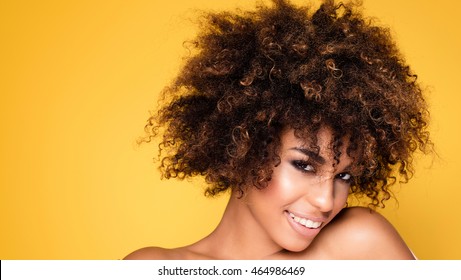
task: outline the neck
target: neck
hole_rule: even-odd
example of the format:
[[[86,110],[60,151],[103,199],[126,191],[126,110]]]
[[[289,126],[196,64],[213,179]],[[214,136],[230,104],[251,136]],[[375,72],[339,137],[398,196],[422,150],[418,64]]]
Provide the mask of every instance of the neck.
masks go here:
[[[245,197],[239,199],[237,194],[233,193],[231,196],[221,221],[217,227],[210,235],[193,245],[191,249],[205,255],[218,259],[262,259],[268,257],[281,251],[283,249],[273,242],[262,227],[254,218],[245,201]]]

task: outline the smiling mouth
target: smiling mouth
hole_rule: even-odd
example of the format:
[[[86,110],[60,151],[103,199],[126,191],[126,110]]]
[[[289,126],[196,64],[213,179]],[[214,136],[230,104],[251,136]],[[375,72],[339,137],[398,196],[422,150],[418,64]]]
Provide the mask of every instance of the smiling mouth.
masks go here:
[[[322,222],[317,222],[304,218],[299,217],[290,212],[289,213],[290,217],[297,223],[303,226],[308,228],[315,229],[319,228],[322,224]]]

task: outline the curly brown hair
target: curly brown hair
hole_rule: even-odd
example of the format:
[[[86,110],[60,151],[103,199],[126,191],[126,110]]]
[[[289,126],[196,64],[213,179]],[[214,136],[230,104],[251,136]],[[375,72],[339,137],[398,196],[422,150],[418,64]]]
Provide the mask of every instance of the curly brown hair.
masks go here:
[[[163,107],[149,119],[145,128],[148,134],[148,141],[158,135],[162,135],[159,146],[162,176],[166,178],[185,178],[198,175],[204,176],[209,186],[206,193],[213,196],[230,188],[244,193],[246,187],[264,188],[271,177],[272,171],[279,161],[280,132],[288,127],[318,150],[316,135],[321,126],[331,127],[334,139],[331,146],[338,160],[343,138],[349,137],[348,155],[353,155],[355,166],[351,192],[368,196],[375,207],[390,198],[389,187],[399,178],[405,182],[411,177],[413,153],[419,149],[426,152],[431,144],[427,127],[429,115],[426,102],[416,78],[397,49],[388,29],[374,25],[373,20],[364,17],[354,4],[337,4],[332,1],[324,1],[320,8],[312,13],[308,7],[298,7],[283,0],[274,0],[271,6],[259,5],[255,11],[247,11],[208,13],[204,15],[200,32],[191,45],[193,53],[188,59],[177,77],[163,92]]]

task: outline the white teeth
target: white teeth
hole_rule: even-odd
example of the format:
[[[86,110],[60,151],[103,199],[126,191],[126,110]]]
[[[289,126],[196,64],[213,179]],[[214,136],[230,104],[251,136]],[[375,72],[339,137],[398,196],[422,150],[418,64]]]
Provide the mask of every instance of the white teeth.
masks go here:
[[[298,217],[291,213],[289,213],[290,217],[292,217],[294,221],[304,226],[309,228],[313,228],[315,229],[321,226],[322,222],[317,222],[307,219]]]

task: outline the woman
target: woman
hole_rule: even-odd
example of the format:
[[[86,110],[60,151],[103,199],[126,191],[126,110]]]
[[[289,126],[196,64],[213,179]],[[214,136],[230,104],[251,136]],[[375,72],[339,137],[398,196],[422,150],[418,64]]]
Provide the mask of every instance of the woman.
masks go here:
[[[317,11],[293,6],[283,0],[274,0],[273,6],[260,6],[254,12],[214,13],[205,15],[201,33],[192,44],[191,56],[174,82],[164,92],[164,105],[156,116],[151,117],[147,126],[148,141],[161,134],[160,151],[162,155],[161,169],[164,177],[181,179],[196,176],[204,176],[209,186],[206,193],[213,196],[230,190],[230,199],[220,223],[210,235],[189,246],[172,249],[149,247],[132,252],[126,259],[410,259],[414,256],[391,224],[383,217],[372,210],[391,197],[389,187],[397,181],[407,181],[412,174],[412,154],[418,149],[427,152],[431,145],[427,128],[428,113],[426,103],[414,75],[404,61],[386,29],[372,25],[370,20],[361,15],[352,4],[338,4],[326,0]],[[346,207],[349,195],[361,195],[370,199],[369,208]]]

